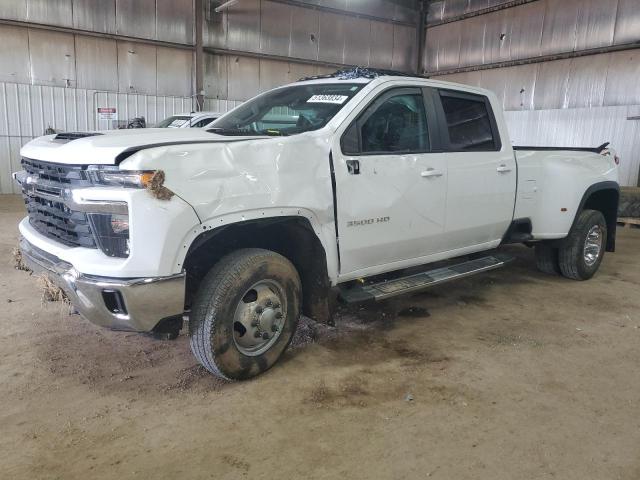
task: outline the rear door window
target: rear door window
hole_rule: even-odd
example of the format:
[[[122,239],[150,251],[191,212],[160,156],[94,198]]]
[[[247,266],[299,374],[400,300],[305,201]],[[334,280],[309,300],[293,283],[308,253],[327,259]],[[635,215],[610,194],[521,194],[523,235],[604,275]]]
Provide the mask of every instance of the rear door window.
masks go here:
[[[500,150],[501,146],[496,124],[488,99],[484,96],[444,90],[440,90],[439,95],[446,127],[443,132],[448,135],[447,150],[452,151],[495,151]]]

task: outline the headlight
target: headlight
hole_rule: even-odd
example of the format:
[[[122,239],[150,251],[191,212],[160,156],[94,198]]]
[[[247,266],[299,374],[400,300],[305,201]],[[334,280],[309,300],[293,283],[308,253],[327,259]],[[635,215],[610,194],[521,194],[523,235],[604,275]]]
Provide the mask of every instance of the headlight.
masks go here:
[[[150,183],[156,171],[132,171],[120,170],[116,167],[109,167],[89,166],[88,173],[90,179],[93,184],[111,186],[115,186],[139,188],[146,188]]]
[[[112,257],[116,257],[125,258],[129,256],[129,216],[125,214],[115,214],[89,213],[88,215],[91,226],[98,245],[105,254]]]

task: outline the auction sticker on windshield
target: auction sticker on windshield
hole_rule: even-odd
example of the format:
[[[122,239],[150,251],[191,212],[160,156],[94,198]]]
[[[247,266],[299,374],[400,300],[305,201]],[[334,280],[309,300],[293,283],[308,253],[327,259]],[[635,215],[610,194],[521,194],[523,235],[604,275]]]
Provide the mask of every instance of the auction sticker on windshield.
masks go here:
[[[348,98],[348,96],[342,95],[327,95],[317,94],[319,95],[314,95],[307,100],[307,103],[324,103],[339,104],[343,104]]]

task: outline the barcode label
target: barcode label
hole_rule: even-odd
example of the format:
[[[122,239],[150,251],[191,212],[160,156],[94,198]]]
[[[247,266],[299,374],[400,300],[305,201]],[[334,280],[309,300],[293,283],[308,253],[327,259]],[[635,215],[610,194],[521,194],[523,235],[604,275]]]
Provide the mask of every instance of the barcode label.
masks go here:
[[[340,95],[313,95],[306,103],[324,103],[339,104],[343,104],[348,98],[348,96]]]

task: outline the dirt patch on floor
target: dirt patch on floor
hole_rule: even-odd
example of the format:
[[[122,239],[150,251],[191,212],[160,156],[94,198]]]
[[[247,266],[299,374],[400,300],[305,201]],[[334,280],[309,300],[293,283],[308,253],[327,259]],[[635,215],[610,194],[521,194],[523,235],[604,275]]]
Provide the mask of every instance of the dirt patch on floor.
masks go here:
[[[0,376],[3,387],[0,391],[0,463],[3,479],[104,479],[121,478],[188,479],[287,478],[411,479],[419,478],[511,480],[515,478],[608,479],[637,480],[640,474],[640,403],[640,295],[640,230],[620,230],[617,254],[607,254],[601,272],[590,282],[574,282],[536,272],[531,249],[516,246],[506,249],[517,258],[510,267],[386,302],[341,307],[333,328],[303,318],[290,348],[278,365],[259,378],[243,383],[222,382],[209,375],[192,357],[186,335],[174,341],[158,341],[149,336],[101,330],[53,303],[42,304],[35,278],[13,268],[10,254],[17,241],[16,226],[23,207],[17,197],[0,198],[0,264]]]

